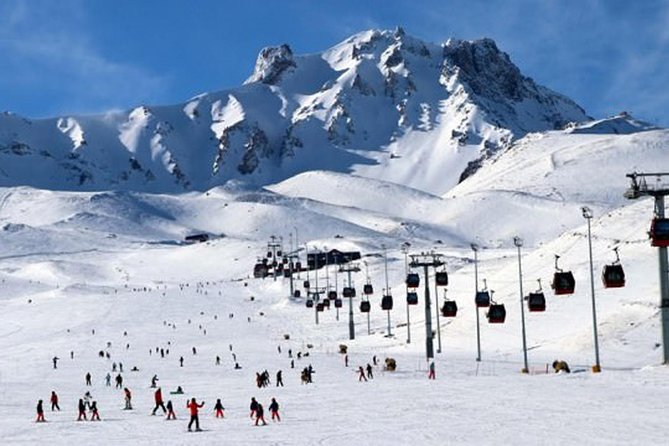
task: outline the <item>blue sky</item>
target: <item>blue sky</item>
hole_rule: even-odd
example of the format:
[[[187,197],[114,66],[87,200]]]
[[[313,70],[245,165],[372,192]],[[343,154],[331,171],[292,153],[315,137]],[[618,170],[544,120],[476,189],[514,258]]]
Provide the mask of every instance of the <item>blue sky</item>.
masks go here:
[[[433,42],[442,42],[451,37],[470,39],[491,36],[527,76],[577,101],[591,116],[600,117],[626,110],[640,118],[669,127],[669,0],[418,0],[408,1],[386,0],[292,1],[252,0],[3,0],[0,5],[0,108],[32,117],[88,113],[127,108],[140,104],[168,104],[183,101],[199,93],[237,86],[251,73],[258,51],[264,46],[288,43],[296,54],[322,51],[352,34],[370,28],[391,29],[398,25],[414,36]]]

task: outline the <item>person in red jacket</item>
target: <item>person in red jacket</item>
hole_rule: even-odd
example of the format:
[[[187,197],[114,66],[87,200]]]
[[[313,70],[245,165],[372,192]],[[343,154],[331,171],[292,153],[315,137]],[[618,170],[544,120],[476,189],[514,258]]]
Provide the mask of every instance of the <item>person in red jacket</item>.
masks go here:
[[[192,424],[195,423],[196,431],[201,431],[199,424],[198,410],[204,406],[204,401],[200,404],[197,403],[195,398],[192,398],[190,402],[188,402],[186,406],[190,411],[190,417],[191,415],[190,421],[188,425],[188,431],[191,431]]]
[[[152,415],[155,415],[157,410],[161,408],[166,415],[167,411],[164,405],[163,401],[161,388],[158,388],[155,392],[154,394],[155,406],[152,412]]]
[[[51,406],[51,410],[53,411],[56,410],[60,411],[60,409],[58,403],[58,397],[54,390],[52,391],[50,399]]]

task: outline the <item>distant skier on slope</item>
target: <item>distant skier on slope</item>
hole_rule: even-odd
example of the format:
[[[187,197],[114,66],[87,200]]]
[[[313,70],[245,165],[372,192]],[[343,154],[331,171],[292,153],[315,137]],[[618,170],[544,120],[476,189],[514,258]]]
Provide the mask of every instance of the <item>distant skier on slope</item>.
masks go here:
[[[86,411],[86,407],[84,403],[83,399],[79,399],[78,406],[78,416],[77,421],[87,420]]]
[[[60,411],[60,408],[58,402],[59,400],[57,395],[55,391],[52,391],[50,398],[51,408],[52,411],[56,410]]]
[[[217,399],[216,403],[214,407],[215,413],[215,418],[224,418],[224,408],[221,402],[221,399]]]
[[[435,376],[435,365],[434,361],[432,361],[429,366],[429,370],[428,379],[432,379],[432,380],[436,379]]]
[[[250,418],[252,418],[256,415],[258,407],[258,403],[255,398],[256,397],[252,397],[251,400],[250,407],[249,405],[250,413]]]
[[[152,412],[152,415],[155,415],[157,410],[160,408],[162,409],[164,413],[167,413],[167,410],[164,405],[163,400],[161,388],[159,388],[155,391],[154,396],[155,406]]]
[[[362,366],[359,366],[358,371],[359,377],[359,381],[367,381],[367,379],[365,375],[365,372]]]
[[[90,422],[91,421],[96,421],[94,420],[100,421],[100,418],[96,401],[93,401],[90,406],[91,416]]]
[[[262,421],[263,425],[267,424],[264,418],[264,411],[263,407],[261,403],[257,403],[256,418],[255,425],[258,426],[259,421]]]
[[[276,421],[280,422],[281,421],[279,413],[279,405],[275,398],[271,398],[271,403],[268,408],[271,414],[271,417],[272,421]]]
[[[37,404],[36,409],[37,415],[36,422],[45,422],[43,406],[43,400],[40,399]]]
[[[167,415],[166,419],[168,420],[173,419],[171,420],[176,420],[176,417],[171,400],[168,400],[166,407],[167,409]]]

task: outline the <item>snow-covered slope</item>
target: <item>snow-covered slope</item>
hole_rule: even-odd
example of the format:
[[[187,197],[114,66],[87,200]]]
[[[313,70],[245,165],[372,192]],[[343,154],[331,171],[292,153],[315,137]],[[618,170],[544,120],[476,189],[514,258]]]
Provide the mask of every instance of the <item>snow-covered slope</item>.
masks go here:
[[[233,89],[200,95],[182,104],[170,106],[145,106],[99,116],[70,116],[33,120],[7,113],[0,116],[0,186],[26,185],[60,190],[94,190],[117,189],[162,192],[205,190],[231,179],[242,179],[260,185],[280,181],[301,172],[320,169],[350,172],[403,184],[434,193],[443,193],[456,184],[466,167],[471,174],[477,164],[468,163],[490,155],[525,133],[553,129],[588,119],[583,110],[572,101],[527,79],[492,40],[463,41],[451,40],[439,45],[423,42],[399,30],[391,31],[372,30],[360,33],[321,53],[295,56],[287,45],[262,49],[253,73],[244,85]],[[421,176],[414,172],[421,165]]]

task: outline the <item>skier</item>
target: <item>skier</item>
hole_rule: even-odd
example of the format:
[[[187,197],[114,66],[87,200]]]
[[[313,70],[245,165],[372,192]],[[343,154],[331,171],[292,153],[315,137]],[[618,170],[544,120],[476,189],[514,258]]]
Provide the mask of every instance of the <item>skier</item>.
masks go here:
[[[77,421],[82,421],[83,417],[83,420],[87,420],[85,409],[86,409],[83,399],[79,399],[78,406],[78,411],[79,415],[78,416]]]
[[[91,376],[90,372],[87,372],[85,376],[85,382],[87,386],[91,386],[92,385],[91,380]]]
[[[432,379],[432,380],[436,379],[435,376],[435,364],[433,360],[430,364],[429,369],[428,379]]]
[[[278,411],[279,409],[279,405],[275,398],[272,398],[271,403],[269,406],[270,414],[271,412],[271,418],[274,422],[276,417],[276,421],[280,422],[281,421],[280,416]]]
[[[119,367],[119,372],[122,373],[123,371],[123,366],[121,362],[120,361],[118,365]]]
[[[184,359],[182,355],[179,360],[180,364],[180,367],[184,367],[183,366]]]
[[[191,427],[194,422],[197,430],[195,431],[201,431],[199,424],[198,409],[204,407],[204,401],[200,404],[197,403],[195,398],[193,397],[189,403],[188,401],[186,406],[190,411],[190,417],[191,415],[190,421],[188,425],[188,431],[191,431]]]
[[[264,419],[264,411],[263,407],[261,403],[257,403],[256,416],[256,420],[255,425],[258,426],[258,422],[261,421],[263,422],[263,426],[267,424],[265,420]]]
[[[117,370],[117,366],[116,362],[113,362],[112,367],[112,372],[116,372]]]
[[[116,384],[115,388],[116,386],[117,390],[118,388],[122,388],[123,379],[120,373],[116,376],[115,380]]]
[[[359,381],[363,381],[363,379],[366,383],[367,379],[365,375],[365,372],[362,366],[359,366],[358,372],[359,374]]]
[[[154,374],[154,375],[151,380],[151,388],[156,388],[156,384],[159,379],[158,379],[157,375]]]
[[[36,409],[37,415],[36,422],[45,422],[43,407],[43,400],[40,399],[37,404]]]
[[[84,402],[84,405],[88,408],[90,408],[90,403],[92,399],[92,396],[90,392],[88,391],[86,392],[85,393],[83,398]]]
[[[215,363],[218,367],[220,364],[220,356],[217,355],[216,358]]]
[[[168,412],[164,405],[163,400],[161,388],[159,388],[155,391],[154,396],[155,406],[151,414],[155,416],[157,410],[160,408],[162,409],[164,413]]]
[[[96,401],[93,401],[90,406],[91,416],[90,422],[91,421],[96,421],[94,420],[100,421],[100,419]]]
[[[51,406],[51,410],[54,411],[54,409],[60,411],[60,409],[58,403],[58,397],[55,391],[52,391],[50,399]]]
[[[223,407],[220,399],[217,399],[216,403],[214,407],[215,411],[215,417],[218,418],[224,418],[224,407]]]
[[[375,354],[372,359],[373,359],[373,365],[376,366],[377,364],[377,357]]]
[[[196,347],[192,347],[192,351],[193,355],[196,355],[197,353]]]
[[[132,410],[132,405],[131,403],[132,395],[129,389],[126,387],[124,389],[125,405],[124,410]]]
[[[56,356],[55,355],[52,359],[53,364],[53,368],[56,369],[57,369],[57,361],[60,359]]]
[[[348,356],[347,353],[344,357],[345,367],[348,367]]]
[[[283,371],[279,370],[276,375],[276,384],[277,388],[279,386],[283,387],[284,385],[282,379],[282,372]]]
[[[368,363],[366,368],[367,374],[367,378],[372,379],[373,379],[373,370],[372,366]]]
[[[252,418],[256,415],[258,408],[258,403],[254,397],[251,398],[250,409],[250,418]]]
[[[171,420],[176,420],[176,417],[171,400],[168,400],[166,407],[167,409],[167,415],[166,419],[168,420],[173,419]]]
[[[105,385],[107,386],[111,386],[111,374],[108,372],[105,377]]]

